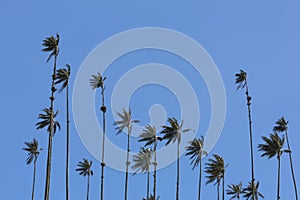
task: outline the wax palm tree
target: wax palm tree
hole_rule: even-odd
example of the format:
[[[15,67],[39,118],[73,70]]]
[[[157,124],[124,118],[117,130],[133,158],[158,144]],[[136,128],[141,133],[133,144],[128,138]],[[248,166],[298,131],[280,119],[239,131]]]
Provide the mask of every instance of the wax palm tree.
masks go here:
[[[56,90],[55,86],[56,72],[56,68],[57,58],[59,51],[59,46],[58,48],[59,42],[59,38],[60,40],[59,34],[56,34],[56,37],[52,36],[48,37],[47,38],[43,40],[43,44],[42,44],[44,48],[41,50],[44,52],[50,52],[50,54],[47,60],[47,63],[53,56],[54,58],[53,70],[52,77],[51,89],[50,104],[50,113],[54,113],[54,101],[55,99],[54,94]],[[48,150],[47,161],[46,178],[45,191],[44,200],[49,200],[50,190],[50,183],[51,169],[52,149],[52,138],[55,131],[53,129],[55,128],[53,127],[54,123],[52,122],[55,119],[51,118],[50,119],[49,135],[48,142]]]
[[[226,190],[226,194],[228,195],[232,195],[231,196],[230,200],[236,199],[235,198],[239,200],[244,191],[243,187],[242,186],[242,182],[240,182],[240,183],[236,185],[234,184],[232,184],[228,185],[228,189]]]
[[[41,148],[39,148],[39,146],[38,142],[35,138],[31,141],[27,142],[25,142],[26,147],[22,148],[23,150],[27,152],[26,164],[29,165],[33,162],[34,166],[33,178],[32,189],[32,198],[30,199],[34,200],[35,186],[36,171],[36,167],[37,159],[39,155]]]
[[[92,161],[88,161],[87,159],[83,158],[83,161],[81,161],[77,164],[78,168],[75,170],[79,172],[79,175],[81,175],[85,177],[87,176],[88,177],[87,186],[87,191],[86,200],[90,199],[89,198],[89,190],[90,180],[90,176],[93,176],[93,170],[91,169],[92,167]]]
[[[117,134],[120,134],[126,127],[127,129],[127,150],[126,163],[126,167],[125,184],[125,192],[124,199],[127,200],[128,196],[127,194],[128,192],[128,168],[130,164],[129,160],[130,144],[130,138],[133,124],[139,122],[138,120],[133,120],[132,117],[131,113],[131,109],[129,107],[129,111],[125,111],[127,110],[123,109],[123,113],[121,113],[117,112],[117,114],[120,118],[120,120],[114,122],[114,125],[118,127],[116,127],[117,131]]]
[[[103,77],[99,72],[95,75],[92,75],[92,77],[90,80],[90,84],[93,90],[94,89],[101,88],[102,104],[101,108],[100,109],[102,112],[103,126],[102,145],[102,150],[101,169],[101,186],[100,195],[100,199],[103,200],[104,190],[104,176],[105,158],[105,143],[106,125],[106,120],[105,116],[106,110],[104,95],[105,88],[104,83],[104,82],[106,79],[106,77]]]
[[[245,189],[244,187],[243,193],[243,197],[247,199],[245,200],[258,200],[259,198],[260,197],[264,199],[264,195],[258,191],[259,186],[259,182],[252,184],[252,182],[249,182],[248,186]],[[253,196],[253,192],[254,190],[254,194]]]
[[[200,200],[201,192],[202,173],[202,158],[207,155],[207,151],[203,150],[204,141],[204,137],[202,136],[199,138],[195,138],[191,141],[189,142],[189,146],[186,147],[186,151],[187,150],[186,156],[190,156],[191,164],[192,166],[193,164],[193,169],[197,167],[199,164],[199,174],[198,193],[198,200]]]
[[[69,140],[70,136],[69,127],[70,122],[69,115],[69,80],[70,76],[71,68],[69,64],[66,64],[66,68],[61,69],[57,70],[55,84],[60,84],[62,83],[61,87],[58,92],[62,92],[65,88],[66,90],[66,178],[66,200],[69,200]]]
[[[163,140],[167,140],[166,145],[167,145],[171,143],[172,142],[173,143],[177,142],[177,174],[176,193],[176,200],[179,200],[179,190],[180,172],[180,163],[179,159],[180,155],[180,149],[179,149],[181,141],[181,134],[184,133],[191,131],[191,129],[183,129],[183,127],[184,121],[182,120],[180,124],[178,122],[176,118],[172,117],[173,118],[168,118],[169,126],[166,125],[162,126],[163,130],[161,132],[163,135],[164,133]]]
[[[147,173],[147,199],[149,199],[150,178],[150,168],[152,164],[152,157],[153,153],[151,149],[147,148],[148,149],[142,148],[141,149],[137,154],[133,156],[133,160],[134,164],[131,169],[135,169],[134,175],[139,172],[143,173]]]
[[[220,199],[220,195],[219,197],[220,191],[220,185],[222,180],[222,200],[224,200],[225,180],[224,181],[225,173],[225,168],[228,166],[225,166],[224,161],[224,159],[220,156],[216,154],[213,155],[214,159],[210,158],[206,164],[205,162],[206,167],[205,168],[205,173],[207,173],[207,177],[206,175],[207,180],[206,184],[213,183],[214,181],[214,185],[217,185],[217,194],[218,200]]]
[[[293,164],[292,157],[291,153],[292,153],[290,146],[288,134],[288,121],[283,117],[280,118],[280,119],[276,121],[276,125],[274,126],[273,131],[278,132],[284,132],[287,144],[289,156],[290,166],[291,173],[293,181],[294,186],[295,196],[296,200],[298,200],[298,196],[297,189],[296,180],[295,178]]]
[[[262,136],[263,141],[264,139],[264,144],[259,144],[258,147],[259,151],[261,151],[263,152],[262,157],[267,156],[268,158],[269,159],[275,157],[273,156],[277,156],[278,164],[278,175],[277,194],[277,200],[281,199],[280,198],[280,174],[281,160],[281,156],[283,151],[282,148],[284,144],[284,138],[280,138],[278,134],[276,133],[272,134],[271,133],[269,138],[264,136]]]
[[[35,124],[37,129],[42,129],[46,127],[47,129],[47,131],[50,135],[50,133],[53,129],[53,134],[55,134],[58,127],[59,131],[60,129],[60,123],[57,121],[55,121],[56,116],[57,118],[58,111],[55,113],[49,109],[48,108],[44,108],[43,111],[45,113],[41,113],[38,115],[38,119],[42,120]],[[53,123],[51,123],[52,121]],[[50,125],[52,124],[52,126]]]
[[[248,84],[247,79],[247,74],[245,71],[241,70],[240,69],[240,73],[235,74],[236,80],[235,78],[235,83],[238,85],[236,90],[245,88],[246,90],[245,92],[247,101],[248,115],[249,126],[250,142],[251,163],[251,173],[252,179],[251,181],[253,186],[254,184],[255,179],[254,170],[254,165],[253,140],[252,126],[251,109],[250,110],[251,102],[251,97],[249,94]],[[254,195],[254,189],[253,191],[253,197]]]
[[[157,163],[156,152],[158,141],[160,141],[163,139],[157,135],[157,132],[155,127],[154,126],[146,125],[142,132],[139,136],[141,139],[140,138],[139,142],[147,142],[145,143],[145,147],[147,146],[151,146],[153,150],[154,161],[153,164],[154,168],[153,177],[154,181],[153,192],[153,198],[156,199],[156,190],[157,176],[156,171],[157,173]]]

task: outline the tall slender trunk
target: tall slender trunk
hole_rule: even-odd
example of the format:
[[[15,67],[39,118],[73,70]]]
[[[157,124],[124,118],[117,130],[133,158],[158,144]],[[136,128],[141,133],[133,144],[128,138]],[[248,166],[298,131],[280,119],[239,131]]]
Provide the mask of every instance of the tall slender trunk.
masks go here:
[[[289,155],[290,167],[293,181],[295,193],[295,199],[298,200],[298,195],[296,182],[294,172],[292,158],[290,146],[288,137],[288,133],[286,129],[285,133],[287,144],[289,152]]]
[[[87,193],[86,200],[90,199],[89,198],[89,194],[90,180],[90,174],[88,174],[88,178],[87,187]]]
[[[67,82],[66,91],[66,118],[67,122],[66,133],[66,178],[66,200],[69,200],[69,140],[70,136],[69,127],[70,122],[69,117],[69,86]]]
[[[125,185],[125,195],[124,199],[127,200],[128,194],[127,196],[128,190],[128,168],[130,164],[129,160],[130,144],[130,140],[131,128],[129,125],[128,130],[127,145],[127,151],[126,166],[126,170]]]
[[[226,199],[225,198],[225,174],[223,174],[222,183],[222,200]]]
[[[147,200],[149,199],[149,195],[150,183],[150,168],[147,173]]]
[[[179,148],[179,144],[180,146],[179,141],[178,139],[177,144],[177,176],[176,191],[176,200],[179,200],[179,188],[180,172],[180,168],[179,153],[180,155]]]
[[[156,200],[156,188],[157,174],[156,169],[157,171],[157,162],[156,153],[157,141],[155,141],[154,148],[154,174],[153,172],[154,184],[153,191],[154,199]]]
[[[280,163],[281,159],[280,161],[280,155],[277,156],[278,160],[278,178],[277,193],[277,200],[280,200]]]
[[[104,88],[102,88],[102,104],[101,108],[103,121],[103,129],[102,146],[102,153],[101,170],[101,180],[100,199],[103,200],[104,192],[104,175],[105,159],[104,161],[105,154],[104,149],[105,151],[105,138],[106,130],[105,115],[106,109],[104,101]]]
[[[251,161],[251,170],[252,180],[251,180],[253,187],[254,185],[255,180],[254,169],[254,160],[253,145],[253,141],[252,124],[251,111],[250,107],[251,103],[251,96],[249,94],[247,79],[245,83],[246,85],[246,93],[247,101],[248,113],[249,127],[250,141],[250,145]],[[255,191],[254,186],[252,190],[252,194],[253,196],[255,195]]]
[[[220,191],[219,193],[220,187],[220,183],[218,181],[217,188],[217,200],[220,200]]]
[[[37,157],[35,157],[34,162],[34,168],[33,177],[32,192],[32,200],[34,200],[35,186],[36,171],[36,165]]]
[[[49,200],[50,192],[50,185],[51,167],[52,149],[52,144],[54,125],[54,118],[53,120],[54,114],[54,101],[55,99],[54,94],[56,90],[55,88],[56,70],[57,53],[54,58],[54,62],[52,78],[51,90],[50,105],[50,111],[51,115],[50,122],[50,128],[48,142],[48,150],[47,161],[46,176],[45,193],[44,200]]]
[[[200,161],[199,166],[200,164],[199,171],[199,177],[198,192],[198,200],[200,200],[201,193],[201,189],[202,175],[202,155]]]

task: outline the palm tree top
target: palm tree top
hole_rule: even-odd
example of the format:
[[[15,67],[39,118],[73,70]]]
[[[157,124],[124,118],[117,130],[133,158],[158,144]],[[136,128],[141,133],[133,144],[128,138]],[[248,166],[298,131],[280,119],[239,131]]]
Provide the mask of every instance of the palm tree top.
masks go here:
[[[262,137],[265,143],[263,144],[259,144],[258,147],[259,151],[263,151],[264,153],[261,155],[262,157],[267,156],[268,158],[269,159],[275,156],[276,155],[281,153],[281,149],[284,143],[284,138],[282,138],[275,132],[274,134],[270,134],[270,138],[263,136]]]
[[[161,137],[157,136],[157,132],[155,127],[150,125],[146,125],[142,132],[139,136],[141,139],[138,140],[138,142],[146,142],[145,145],[145,146],[149,146],[156,143],[158,139],[160,142],[162,139]]]
[[[161,132],[161,134],[164,134],[163,138],[161,139],[166,140],[167,140],[166,145],[167,145],[171,142],[179,141],[177,142],[180,143],[181,141],[181,133],[185,133],[189,131],[191,131],[191,129],[184,129],[182,130],[184,124],[184,120],[181,120],[181,121],[180,125],[175,117],[171,117],[170,119],[169,117],[167,121],[169,122],[170,126],[165,125],[161,127],[164,129]]]
[[[246,86],[247,82],[247,73],[245,71],[241,70],[240,69],[240,73],[236,73],[235,75],[236,79],[235,80],[235,84],[239,85],[237,86],[237,90],[240,89],[242,89]]]
[[[60,37],[58,33],[56,33],[56,38],[53,36],[52,35],[43,40],[43,44],[41,44],[45,47],[41,50],[44,52],[51,52],[50,56],[48,57],[47,62],[51,59],[52,56],[57,56],[58,54],[59,48],[58,50],[59,39]]]
[[[191,141],[189,142],[189,146],[186,147],[187,153],[184,155],[189,156],[190,156],[191,162],[192,165],[193,163],[193,169],[199,165],[200,161],[203,157],[203,155],[206,156],[207,154],[208,153],[204,150],[203,149],[204,141],[204,137],[202,136],[199,138],[195,138]]]
[[[58,121],[54,121],[58,113],[58,111],[55,113],[48,108],[44,108],[43,111],[44,113],[39,114],[38,117],[41,121],[40,120],[37,124],[36,122],[36,127],[37,129],[41,129],[47,126],[47,130],[50,134],[51,125],[50,124],[52,118],[54,122],[54,124],[53,129],[54,127],[53,133],[55,134],[58,126],[59,130],[61,129],[60,125]]]
[[[56,79],[55,84],[59,84],[63,82],[63,83],[60,89],[59,88],[59,92],[62,92],[66,87],[68,84],[69,79],[71,71],[71,68],[69,64],[66,64],[66,68],[58,69],[56,73]]]
[[[235,199],[233,198],[237,198],[239,199],[241,194],[244,193],[244,189],[242,187],[242,182],[240,182],[240,183],[236,185],[234,184],[232,184],[228,185],[228,190],[227,188],[226,193],[227,195],[231,195],[231,196],[230,200]]]
[[[221,179],[224,177],[225,169],[227,166],[224,165],[224,159],[220,156],[216,154],[213,155],[214,159],[210,158],[206,164],[205,171],[208,175],[205,177],[208,179],[206,183],[207,184],[211,183],[215,181],[215,184],[213,185],[220,183]]]
[[[140,121],[138,120],[133,120],[132,118],[131,111],[130,107],[128,113],[123,107],[123,112],[121,113],[117,112],[117,114],[121,119],[117,121],[115,121],[113,125],[118,126],[116,127],[117,131],[117,134],[121,133],[126,127],[131,128],[133,123],[137,123]]]
[[[40,152],[41,148],[39,150],[39,145],[37,139],[36,141],[36,137],[35,139],[34,137],[32,141],[24,142],[26,146],[27,147],[25,147],[21,149],[27,152],[26,164],[28,165],[32,163],[38,156]]]
[[[252,184],[252,182],[249,182],[248,186],[245,189],[244,187],[243,195],[244,193],[243,197],[247,199],[245,200],[249,200],[251,197],[251,200],[253,199],[258,200],[258,197],[260,197],[264,199],[264,195],[259,192],[258,190],[259,186],[259,182]],[[254,188],[255,195],[253,198],[253,186]]]
[[[149,198],[148,199],[144,198],[142,199],[144,200],[159,200],[159,197],[158,197],[155,199],[154,195],[151,194]]]
[[[153,153],[151,149],[147,148],[146,149],[142,147],[140,151],[136,154],[133,156],[133,160],[134,164],[131,168],[137,170],[133,173],[135,174],[139,172],[146,173],[150,171],[151,162]]]
[[[282,116],[281,118],[276,121],[276,125],[274,126],[273,131],[278,132],[282,132],[287,130],[288,128],[288,121]]]
[[[104,89],[105,88],[104,86],[104,82],[106,79],[106,77],[103,77],[99,72],[96,74],[91,76],[93,77],[90,80],[90,85],[92,88],[93,89],[100,88]]]
[[[79,175],[85,176],[89,175],[87,176],[92,175],[93,177],[93,170],[91,170],[92,165],[92,161],[90,161],[85,158],[84,157],[82,162],[81,160],[77,165],[79,167],[75,170],[79,172]]]

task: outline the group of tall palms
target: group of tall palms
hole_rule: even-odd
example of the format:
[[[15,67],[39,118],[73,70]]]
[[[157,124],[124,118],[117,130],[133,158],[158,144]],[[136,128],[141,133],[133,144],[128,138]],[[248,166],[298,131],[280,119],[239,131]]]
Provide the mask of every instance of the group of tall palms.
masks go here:
[[[128,189],[129,167],[135,170],[134,175],[139,172],[147,174],[146,200],[156,200],[160,198],[157,192],[157,159],[156,154],[158,143],[165,141],[165,146],[176,142],[177,167],[176,178],[176,200],[180,199],[179,191],[180,187],[180,147],[182,135],[192,130],[187,128],[183,128],[184,120],[178,121],[174,116],[167,119],[168,124],[160,127],[161,131],[157,131],[156,127],[147,124],[139,136],[139,142],[143,142],[144,144],[140,151],[133,156],[133,164],[131,165],[129,154],[131,146],[130,141],[133,123],[140,122],[132,118],[131,108],[117,112],[119,119],[114,122],[118,134],[127,131],[127,150],[125,168],[124,200],[128,200]],[[47,62],[53,58],[53,69],[51,85],[50,107],[44,108],[42,113],[38,115],[39,122],[35,124],[37,129],[41,129],[46,128],[48,133],[48,140],[46,172],[44,200],[49,200],[50,191],[52,149],[52,141],[57,129],[61,128],[60,123],[55,120],[59,112],[54,109],[55,96],[57,91],[56,86],[60,84],[60,88],[58,92],[66,91],[66,153],[65,176],[66,200],[69,200],[69,170],[70,134],[69,103],[69,80],[71,72],[71,67],[67,64],[65,68],[57,69],[57,59],[59,52],[59,33],[56,37],[52,36],[46,38],[43,42],[43,47],[42,51],[50,53]],[[278,173],[277,200],[280,200],[280,179],[281,157],[286,152],[289,156],[290,168],[294,186],[295,195],[295,199],[298,200],[297,189],[292,159],[292,153],[288,137],[288,121],[282,116],[275,124],[273,131],[269,136],[262,136],[263,143],[258,145],[258,150],[262,152],[262,157],[267,156],[269,159],[276,156],[278,163]],[[248,113],[250,150],[251,160],[251,180],[245,188],[241,182],[238,184],[229,184],[226,193],[232,199],[239,199],[243,197],[247,199],[257,200],[264,197],[258,190],[260,182],[255,180],[254,166],[253,133],[252,129],[251,106],[251,98],[249,91],[246,72],[241,69],[240,73],[235,74],[236,79],[237,89],[245,89]],[[206,173],[206,184],[212,183],[217,186],[217,199],[225,199],[225,173],[227,166],[223,158],[219,154],[215,154],[205,162],[204,172]],[[100,199],[104,200],[104,180],[105,158],[106,121],[105,90],[105,86],[104,81],[107,79],[99,73],[91,76],[90,83],[92,89],[101,89],[101,104],[103,135],[101,143],[102,150],[101,163],[101,174]],[[192,169],[199,167],[198,200],[202,199],[201,197],[203,158],[207,156],[207,152],[203,149],[204,143],[204,136],[198,138],[194,138],[186,148],[186,156],[190,157]],[[33,164],[32,200],[34,199],[35,187],[35,181],[37,160],[41,150],[37,141],[34,137],[32,141],[26,142],[24,149],[27,153],[26,164]],[[86,199],[89,199],[90,178],[93,174],[92,166],[92,162],[84,158],[77,164],[79,175],[87,176],[87,186]],[[153,165],[153,192],[150,194],[150,174]],[[285,140],[287,144],[287,150],[284,145]]]

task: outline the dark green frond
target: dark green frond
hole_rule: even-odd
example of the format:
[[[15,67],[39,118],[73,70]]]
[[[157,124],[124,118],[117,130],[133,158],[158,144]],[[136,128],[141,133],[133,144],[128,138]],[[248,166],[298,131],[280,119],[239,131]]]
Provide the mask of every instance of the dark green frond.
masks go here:
[[[228,195],[232,195],[231,196],[230,200],[235,199],[235,198],[240,199],[241,194],[243,194],[244,190],[242,186],[242,182],[240,182],[240,183],[236,185],[234,184],[232,184],[228,185],[228,189],[226,190],[226,194]]]
[[[247,200],[251,199],[252,200],[258,200],[259,198],[260,197],[264,199],[264,197],[258,190],[259,186],[259,182],[252,184],[252,182],[249,182],[249,183],[247,187],[243,189],[243,197]],[[253,187],[254,189],[254,197],[253,194]]]
[[[51,52],[49,58],[48,56],[47,63],[51,58],[53,56],[57,56],[58,54],[59,48],[58,50],[59,38],[59,34],[56,34],[56,38],[53,36],[48,37],[45,39],[44,39],[42,44],[44,48],[41,50],[44,52]]]
[[[157,143],[158,138],[157,134],[156,129],[154,126],[146,125],[142,132],[139,136],[139,138],[142,138],[137,141],[142,142],[146,142],[145,145],[145,146],[149,146],[154,144]]]
[[[240,73],[236,73],[235,75],[236,79],[235,80],[235,84],[239,85],[237,86],[237,90],[245,87],[247,83],[247,73],[245,71],[241,70],[240,69]]]
[[[83,158],[83,161],[81,161],[77,164],[78,168],[75,170],[79,172],[79,175],[85,176],[89,175],[88,176],[92,175],[93,177],[93,171],[91,169],[92,165],[92,161],[88,161],[87,159]]]
[[[193,169],[198,166],[202,158],[207,155],[207,152],[203,150],[204,141],[204,137],[202,136],[199,138],[195,138],[191,141],[189,143],[190,145],[186,147],[187,153],[184,155],[189,156],[190,156],[191,164],[192,166],[193,164]]]
[[[66,64],[66,68],[58,69],[56,73],[56,75],[55,84],[59,84],[62,83],[61,88],[60,87],[59,92],[61,92],[66,88],[68,84],[71,71],[71,68],[69,64]]]
[[[47,131],[50,132],[50,131],[51,126],[50,125],[51,119],[53,119],[53,134],[55,134],[58,127],[60,131],[60,125],[58,121],[55,121],[55,119],[58,113],[58,111],[56,111],[56,113],[50,111],[50,109],[46,108],[44,108],[43,111],[44,113],[39,114],[38,117],[41,121],[40,120],[37,124],[36,122],[36,128],[38,129],[42,129],[46,127],[47,127]]]
[[[276,121],[276,125],[274,126],[273,131],[278,132],[283,132],[287,130],[288,128],[288,121],[283,117],[282,117]]]
[[[259,151],[261,151],[264,153],[260,156],[267,156],[269,159],[275,156],[276,155],[281,155],[282,149],[284,142],[284,138],[282,138],[276,133],[272,134],[271,133],[269,138],[264,136],[262,136],[262,140],[263,139],[265,143],[263,144],[259,144],[258,147]]]
[[[119,115],[120,120],[114,122],[113,125],[116,126],[117,134],[121,133],[124,129],[125,128],[131,129],[133,123],[137,123],[140,121],[138,120],[133,120],[131,114],[131,112],[128,112],[123,108],[123,112],[121,113],[117,112],[118,117]],[[130,111],[130,109],[128,110]]]
[[[225,169],[226,167],[224,163],[224,159],[220,156],[216,154],[213,155],[214,158],[209,159],[207,163],[205,163],[206,167],[205,168],[205,173],[207,173],[207,177],[206,175],[207,180],[206,184],[208,184],[214,182],[216,183],[214,184],[219,184],[222,179],[223,178],[225,173]]]
[[[26,164],[30,164],[35,160],[36,160],[40,152],[38,141],[35,138],[31,141],[25,142],[26,147],[22,148],[23,150],[27,152]]]
[[[95,75],[92,75],[92,78],[90,80],[90,85],[92,88],[93,89],[101,88],[104,89],[104,82],[106,79],[106,77],[103,77],[99,72]]]
[[[134,164],[133,163],[132,169],[134,169],[136,170],[134,174],[135,174],[139,172],[144,173],[146,173],[150,171],[150,167],[152,162],[151,163],[153,153],[151,149],[147,148],[148,149],[142,148],[141,149],[137,154],[133,156],[133,160]]]

